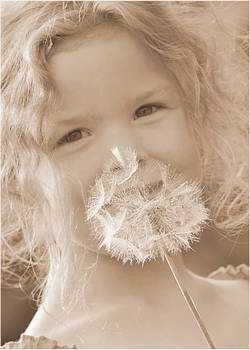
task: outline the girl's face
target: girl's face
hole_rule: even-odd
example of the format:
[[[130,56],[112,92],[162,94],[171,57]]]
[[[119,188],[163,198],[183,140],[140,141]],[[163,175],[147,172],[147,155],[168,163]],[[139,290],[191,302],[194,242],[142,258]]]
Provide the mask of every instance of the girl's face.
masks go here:
[[[82,194],[79,188],[80,184],[85,195],[96,176],[102,169],[104,162],[111,157],[111,148],[129,146],[136,150],[139,158],[155,158],[165,163],[169,163],[188,178],[194,179],[200,177],[200,167],[198,155],[187,118],[175,82],[169,75],[159,58],[154,56],[134,37],[124,30],[113,28],[102,28],[96,29],[93,37],[85,39],[78,35],[60,42],[49,62],[50,73],[58,93],[59,99],[57,110],[51,117],[54,124],[50,139],[53,158],[65,174],[70,175],[75,207],[82,206],[83,200]],[[78,219],[83,220],[83,216]]]

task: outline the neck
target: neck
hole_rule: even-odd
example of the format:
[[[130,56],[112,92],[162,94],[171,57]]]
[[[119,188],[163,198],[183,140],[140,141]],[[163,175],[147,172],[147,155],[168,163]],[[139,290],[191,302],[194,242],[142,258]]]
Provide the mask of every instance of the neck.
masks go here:
[[[60,284],[62,275],[59,270],[51,284],[47,296],[40,310],[50,316],[50,320],[46,318],[46,322],[53,320],[71,330],[77,337],[81,337],[82,330],[95,327],[105,326],[107,320],[113,324],[117,324],[127,334],[131,334],[134,323],[139,324],[142,329],[152,335],[152,339],[158,338],[158,328],[163,331],[165,323],[169,325],[169,331],[173,338],[178,337],[175,325],[179,324],[186,329],[184,339],[198,339],[204,345],[204,338],[181,293],[169,267],[167,262],[161,260],[149,262],[143,266],[137,265],[122,264],[104,255],[98,256],[97,263],[93,265],[93,261],[96,261],[96,254],[88,252],[84,260],[82,251],[78,248],[75,252],[76,260],[76,266],[80,266],[83,259],[86,266],[92,264],[91,272],[86,284],[84,299],[78,298],[77,303],[68,309],[68,302],[60,300],[61,292]],[[206,302],[213,292],[206,279],[201,278],[188,271],[183,264],[181,256],[174,256],[172,260],[185,288],[196,302],[196,306],[206,315],[208,311]],[[70,296],[76,299],[74,293],[79,285],[79,279],[77,284],[68,283]],[[110,337],[108,332],[107,345],[113,344],[113,330],[112,326]],[[85,274],[79,269],[75,275],[78,277]],[[159,319],[164,320],[163,329],[158,323]],[[78,346],[82,346],[82,338],[81,338]],[[65,337],[63,342],[69,342]],[[131,322],[131,314],[134,318]],[[141,335],[135,339],[141,339]]]
[[[179,294],[178,287],[167,262],[160,259],[146,263],[142,266],[137,264],[123,264],[108,256],[102,255],[97,256],[94,252],[86,252],[84,259],[85,266],[93,265],[88,271],[90,272],[86,284],[84,304],[87,306],[95,305],[97,307],[119,304],[123,300],[130,300],[139,301],[145,303],[152,303],[160,305],[171,299],[165,297]],[[179,276],[189,290],[193,288],[195,279],[197,282],[197,277],[188,271],[184,265],[180,254],[171,258],[178,272]],[[52,305],[58,304],[59,296],[61,290],[60,285],[60,280],[62,275],[59,271],[51,284],[53,287],[49,288],[49,292],[45,301],[45,304],[50,310]],[[77,257],[75,266],[81,266],[81,260],[83,260],[83,252],[79,247],[75,251],[75,256]],[[84,272],[77,270],[77,276],[83,276]],[[80,299],[79,304],[75,306],[77,311],[82,303],[82,299]],[[70,286],[70,291],[74,290],[74,286]]]

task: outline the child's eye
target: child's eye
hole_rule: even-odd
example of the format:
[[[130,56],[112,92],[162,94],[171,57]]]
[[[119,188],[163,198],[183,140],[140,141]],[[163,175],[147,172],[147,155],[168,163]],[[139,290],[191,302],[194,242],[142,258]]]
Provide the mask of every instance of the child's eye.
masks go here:
[[[144,105],[136,110],[135,115],[135,120],[139,118],[148,116],[154,113],[160,109],[162,107],[158,105]]]
[[[85,137],[87,137],[91,135],[91,132],[87,129],[82,128],[78,128],[70,132],[64,136],[57,142],[57,146],[63,145],[63,144],[76,142]]]

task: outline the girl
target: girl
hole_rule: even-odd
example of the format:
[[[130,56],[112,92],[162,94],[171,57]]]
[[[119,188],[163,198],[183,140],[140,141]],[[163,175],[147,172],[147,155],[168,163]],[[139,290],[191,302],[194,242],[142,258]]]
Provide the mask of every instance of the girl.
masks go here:
[[[140,188],[155,199],[164,186],[168,191],[167,178],[179,202],[169,209],[174,211],[183,207],[188,195],[180,196],[180,185],[190,183],[183,191],[191,194],[191,206],[169,222],[176,232],[178,218],[184,222],[194,207],[195,229],[205,220],[209,209],[211,217],[202,235],[218,230],[224,235],[241,235],[247,227],[247,134],[244,56],[232,52],[225,63],[218,47],[214,46],[215,25],[208,4],[184,2],[28,2],[6,3],[3,8],[2,91],[4,112],[2,134],[3,166],[3,276],[8,281],[18,276],[18,267],[24,280],[30,270],[35,277],[40,293],[40,307],[18,344],[6,343],[5,347],[55,348],[62,344],[74,344],[78,348],[204,348],[208,346],[220,348],[243,348],[247,347],[248,329],[246,267],[237,277],[237,269],[231,269],[236,279],[223,281],[200,277],[185,268],[180,252],[180,242],[174,246],[172,241],[159,240],[158,250],[145,248],[152,227],[146,224],[147,216],[129,226],[125,211],[116,216],[113,198],[125,198],[128,206],[135,200],[133,189],[140,182]],[[206,329],[201,332],[176,283],[173,266],[177,267],[179,278],[194,300]],[[91,220],[98,214],[96,206],[108,192],[112,201],[105,207],[112,218],[103,234]],[[114,244],[115,234],[107,234],[115,224],[122,229],[133,226],[127,235],[126,247]],[[121,193],[112,187],[118,176],[120,186],[139,172],[134,186],[121,187]],[[196,197],[195,181],[204,187],[205,208]],[[196,237],[192,232],[181,239],[187,249]],[[164,178],[159,175],[167,164],[171,172]],[[184,180],[180,184],[172,171],[172,167]],[[174,266],[167,263],[169,254],[173,256]],[[139,212],[145,204],[137,204]]]

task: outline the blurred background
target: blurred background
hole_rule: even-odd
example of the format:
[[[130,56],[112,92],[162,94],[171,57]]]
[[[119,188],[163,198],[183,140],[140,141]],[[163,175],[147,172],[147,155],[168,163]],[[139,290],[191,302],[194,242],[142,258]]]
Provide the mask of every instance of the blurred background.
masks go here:
[[[222,238],[214,237],[207,235],[203,235],[200,243],[193,246],[194,250],[184,256],[185,262],[188,268],[199,274],[205,276],[210,272],[216,269],[220,266],[227,266],[228,264],[237,265],[244,263],[249,264],[248,258],[249,252],[248,244],[243,242],[248,242],[248,232],[246,232],[236,245],[228,240]],[[1,288],[1,344],[10,341],[18,340],[19,336],[26,328],[33,316],[36,310],[36,304],[28,297],[28,292],[24,292],[20,289]],[[227,37],[227,32],[236,33],[238,38],[235,42],[234,51],[241,47],[248,55],[248,43],[243,38],[248,35],[249,27],[249,14],[248,1],[228,2],[227,11],[223,11],[223,15],[221,18],[221,10],[220,1],[213,2],[216,15],[220,20],[223,19],[223,24],[225,27],[225,36],[218,37],[218,42],[222,48],[228,44]]]

